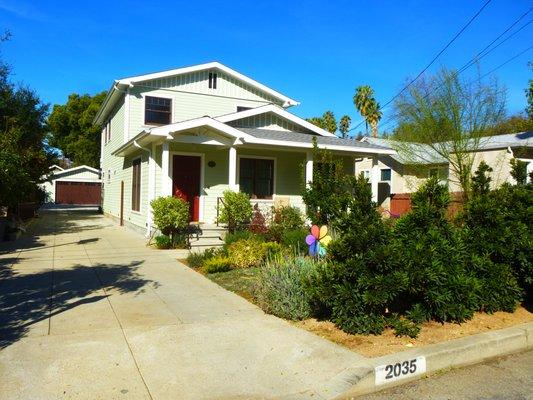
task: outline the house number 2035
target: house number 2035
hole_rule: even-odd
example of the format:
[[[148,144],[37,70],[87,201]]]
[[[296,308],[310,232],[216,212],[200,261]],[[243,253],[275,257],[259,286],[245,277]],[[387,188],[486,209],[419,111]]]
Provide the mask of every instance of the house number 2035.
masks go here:
[[[416,375],[421,374],[426,372],[426,362],[425,357],[421,356],[419,357],[405,360],[393,363],[382,365],[375,368],[375,384],[379,385]]]

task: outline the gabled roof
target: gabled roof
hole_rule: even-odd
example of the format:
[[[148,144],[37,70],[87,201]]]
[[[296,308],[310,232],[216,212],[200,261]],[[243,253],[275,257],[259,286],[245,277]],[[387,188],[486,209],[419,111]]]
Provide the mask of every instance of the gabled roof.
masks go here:
[[[50,170],[55,169],[59,170],[60,171],[64,170],[65,169],[55,164],[49,167]]]
[[[282,108],[272,104],[262,106],[238,112],[227,114],[220,116],[214,118],[217,120],[226,123],[250,117],[267,113],[272,113],[277,115],[282,118],[286,119],[311,131],[321,136],[336,137],[335,135],[303,119],[287,111]]]
[[[210,62],[202,64],[147,74],[124,78],[115,80],[108,93],[100,109],[94,119],[94,124],[101,124],[107,113],[107,112],[119,97],[123,94],[123,90],[137,83],[179,75],[208,70],[218,70],[243,82],[279,100],[283,103],[283,107],[288,107],[299,104],[299,102],[282,94],[281,93],[262,84],[257,81],[242,74],[218,62]]]
[[[79,166],[67,169],[63,169],[59,171],[55,172],[55,171],[52,172],[54,176],[58,176],[60,175],[67,174],[80,170],[85,169],[89,171],[98,174],[101,172],[99,170],[89,166],[85,165],[80,165],[82,166]]]
[[[417,143],[401,142],[381,138],[363,137],[362,141],[395,150],[401,149],[402,146],[407,146],[412,159],[407,160],[405,156],[399,152],[391,157],[403,164],[413,163],[420,164],[445,164],[449,162],[439,154],[430,146],[426,144]],[[479,138],[476,143],[472,143],[472,150],[476,151],[491,150],[510,148],[528,148],[533,147],[533,132],[522,132],[510,134],[489,136]],[[444,146],[448,142],[442,142]]]

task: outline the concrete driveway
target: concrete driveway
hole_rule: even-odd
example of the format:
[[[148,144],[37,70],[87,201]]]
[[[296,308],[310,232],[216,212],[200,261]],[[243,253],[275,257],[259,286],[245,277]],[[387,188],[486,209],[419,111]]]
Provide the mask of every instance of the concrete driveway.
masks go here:
[[[45,210],[32,226],[33,234],[0,248],[0,399],[267,399],[332,398],[352,385],[364,358],[265,313],[240,297],[223,289],[176,261],[176,252],[148,249],[144,238],[117,226],[112,222],[90,210]]]

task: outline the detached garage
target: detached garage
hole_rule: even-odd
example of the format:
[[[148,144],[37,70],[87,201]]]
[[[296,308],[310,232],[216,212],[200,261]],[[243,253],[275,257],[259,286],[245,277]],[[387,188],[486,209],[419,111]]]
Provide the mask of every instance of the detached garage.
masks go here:
[[[56,166],[51,167],[51,174],[48,182],[42,185],[47,192],[48,202],[59,204],[101,205],[101,186],[100,171],[94,168],[84,165],[78,167],[67,169],[62,169]]]

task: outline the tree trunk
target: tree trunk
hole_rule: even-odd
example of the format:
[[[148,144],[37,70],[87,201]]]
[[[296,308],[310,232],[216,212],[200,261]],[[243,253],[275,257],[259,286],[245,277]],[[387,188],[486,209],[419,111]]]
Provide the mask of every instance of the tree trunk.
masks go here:
[[[378,125],[377,121],[373,121],[369,124],[371,124],[371,127],[372,135],[375,138],[379,137],[378,136]]]

